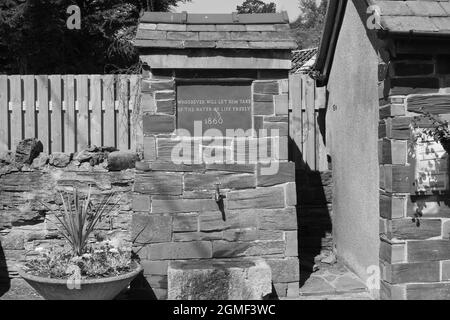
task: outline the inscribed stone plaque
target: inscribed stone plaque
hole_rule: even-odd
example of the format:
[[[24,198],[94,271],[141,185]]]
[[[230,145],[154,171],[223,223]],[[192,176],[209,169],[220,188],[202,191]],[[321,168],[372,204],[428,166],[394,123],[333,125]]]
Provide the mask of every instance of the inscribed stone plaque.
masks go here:
[[[177,119],[178,129],[183,129],[188,130],[191,136],[197,136],[204,135],[207,130],[212,129],[216,129],[220,131],[222,135],[226,136],[226,129],[240,129],[247,130],[252,128],[251,93],[251,83],[246,83],[214,82],[212,83],[179,84],[177,87]]]

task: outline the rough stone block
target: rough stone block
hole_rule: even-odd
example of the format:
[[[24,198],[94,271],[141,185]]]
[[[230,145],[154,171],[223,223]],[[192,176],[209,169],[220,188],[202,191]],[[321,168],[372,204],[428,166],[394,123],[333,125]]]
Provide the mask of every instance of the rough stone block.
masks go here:
[[[273,102],[261,101],[255,101],[254,104],[254,115],[273,115],[274,113],[274,104]]]
[[[134,190],[136,192],[153,195],[181,195],[183,191],[182,175],[181,173],[151,172],[144,172],[136,175]]]
[[[243,242],[213,241],[213,258],[227,258],[234,257],[253,256],[257,256],[277,254],[283,254],[285,249],[285,241],[265,241]]]
[[[254,175],[250,174],[235,174],[224,172],[215,171],[217,172],[197,173],[189,173],[185,175],[184,184],[185,182],[185,190],[216,190],[216,183],[220,183],[219,187],[222,189],[239,189],[254,188],[256,185],[256,180]]]
[[[275,297],[283,298],[287,296],[287,283],[274,283],[273,286],[273,290],[272,295],[277,296]]]
[[[153,200],[152,205],[152,213],[178,213],[201,212],[208,212],[206,211],[215,212],[220,212],[217,204],[214,200],[200,199],[176,199],[174,200]]]
[[[280,89],[282,94],[286,94],[289,93],[289,80],[287,79],[283,79],[279,81],[280,83]]]
[[[261,300],[272,291],[271,273],[270,268],[263,260],[234,260],[230,261],[214,260],[194,262],[171,262],[169,266],[168,275],[168,300]]]
[[[435,262],[412,263],[390,264],[381,264],[382,270],[383,280],[384,280],[391,284],[397,284],[415,282],[440,282],[440,262],[434,261]]]
[[[278,95],[274,96],[274,100],[275,112],[276,115],[288,115],[289,109],[289,102],[288,95],[286,94],[281,94],[283,95]]]
[[[450,300],[450,283],[444,283],[434,282],[436,283],[408,284],[406,286],[406,300]]]
[[[283,187],[270,187],[266,188],[260,188],[253,190],[237,191],[229,192],[227,195],[227,209],[237,209],[260,208],[280,208],[284,207],[284,191]]]
[[[266,240],[272,240],[270,241],[280,240],[280,241],[284,240],[284,236],[282,231],[270,230],[259,230],[251,228],[244,229],[235,229],[227,230],[223,231],[223,240],[232,242],[235,241],[245,242],[249,241]]]
[[[207,241],[196,241],[194,242],[173,242],[152,244],[143,248],[141,254],[146,258],[150,260],[169,260],[192,259],[207,259],[212,258],[212,243]]]
[[[271,210],[258,210],[258,225],[261,230],[297,230],[298,226],[296,207],[289,207],[288,208]]]
[[[268,187],[286,183],[291,182],[295,182],[295,163],[291,162],[281,162],[275,164],[278,166],[278,170],[272,174],[267,174],[265,170],[261,170],[261,167],[267,167],[264,165],[258,165],[257,176],[257,187]],[[274,163],[272,161],[271,166],[274,167]]]
[[[198,231],[198,215],[196,214],[181,214],[173,217],[173,231],[176,232],[191,232]]]
[[[142,244],[155,243],[162,242],[166,242],[171,240],[172,225],[172,218],[167,216],[150,215],[140,214],[133,214],[132,219],[132,238],[136,244]]]
[[[287,136],[289,133],[289,127],[288,123],[284,122],[264,122],[263,129],[267,130],[267,133],[271,135],[272,136]],[[272,132],[276,131],[276,133]]]
[[[185,233],[174,233],[173,238],[174,242],[182,242],[201,241],[207,241],[220,240],[224,237],[222,232],[187,232]]]
[[[256,172],[256,165],[254,164],[206,164],[206,170],[215,171],[231,172],[242,173],[252,173],[252,174]]]
[[[298,257],[299,253],[298,238],[298,232],[296,231],[289,231],[285,233],[286,247],[285,256],[290,257]]]
[[[144,114],[143,119],[143,127],[144,135],[171,133],[175,130],[175,117],[166,115],[158,115]]]
[[[261,94],[269,94],[278,95],[279,93],[279,85],[277,81],[256,81],[253,83],[253,87],[254,93]]]
[[[135,168],[135,163],[139,160],[137,154],[133,152],[117,151],[113,152],[108,155],[108,170],[113,171],[120,171],[128,169]]]
[[[144,160],[151,161],[155,161],[157,157],[156,142],[156,137],[152,136],[150,137],[144,137]]]
[[[394,238],[400,240],[423,240],[435,237],[441,236],[441,220],[437,219],[421,219],[419,224],[418,224],[410,219],[394,219],[387,222],[387,236],[390,240]]]
[[[409,241],[407,247],[407,254],[408,262],[420,262],[429,261],[446,260],[450,260],[450,241],[446,240],[424,240],[422,241]]]
[[[17,163],[22,164],[32,164],[33,160],[38,157],[41,152],[43,152],[43,144],[38,140],[34,138],[29,138],[31,139],[26,139],[19,142],[19,143],[16,147],[15,159]]]
[[[148,195],[137,194],[133,194],[132,201],[132,207],[133,211],[138,212],[150,212],[151,206],[150,196]]]
[[[386,241],[381,241],[380,244],[380,260],[384,261],[388,263],[401,263],[406,262],[406,247],[405,243],[400,243],[396,244],[394,243],[390,243]],[[413,262],[409,260],[408,260],[408,262]]]
[[[153,96],[153,94],[143,92],[141,95],[141,101],[142,111],[145,113],[155,113],[156,111],[156,101]]]
[[[49,164],[55,167],[63,168],[69,165],[70,162],[72,157],[71,154],[68,154],[60,152],[55,152],[51,154],[49,160]]]
[[[175,113],[175,101],[173,100],[158,100],[156,103],[158,113],[163,113],[167,114],[172,115]]]
[[[267,262],[271,268],[272,274],[272,281],[275,283],[287,283],[298,282],[300,279],[299,258],[293,258],[277,259],[268,259]]]
[[[172,91],[159,91],[155,92],[155,99],[158,100],[175,100],[175,93],[172,89]]]
[[[208,212],[204,212],[200,214],[200,231],[220,231],[228,229],[257,228],[257,214],[255,210],[250,209],[248,210],[226,210],[224,215],[220,211]]]
[[[297,196],[296,183],[294,182],[289,182],[284,186],[285,190],[285,197],[286,205],[287,207],[292,206],[296,206],[297,204]]]
[[[158,160],[163,161],[167,161],[171,162],[172,160],[172,155],[173,149],[181,142],[175,140],[163,138],[158,138],[157,141],[157,154]]]
[[[301,292],[299,290],[300,286],[299,282],[295,282],[291,283],[288,283],[287,286],[287,297],[290,298],[294,298],[299,297],[300,293]]]
[[[228,40],[230,40],[230,36],[228,32],[216,31],[218,32],[200,32],[199,34],[199,38],[200,40],[209,41]]]

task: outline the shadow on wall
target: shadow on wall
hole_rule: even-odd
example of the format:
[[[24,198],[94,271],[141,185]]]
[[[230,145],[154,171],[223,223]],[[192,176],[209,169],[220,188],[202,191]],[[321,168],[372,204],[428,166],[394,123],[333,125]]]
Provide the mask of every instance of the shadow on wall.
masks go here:
[[[0,241],[0,297],[1,297],[9,291],[11,286],[10,284],[10,280],[7,267],[5,254],[2,246]]]
[[[297,213],[298,235],[298,252],[300,268],[300,287],[302,287],[315,270],[315,267],[325,255],[332,253],[332,246],[331,193],[332,189],[331,180],[331,171],[323,172],[313,171],[303,160],[303,154],[292,139],[291,144],[292,160],[296,162]],[[321,135],[325,143],[325,111],[319,118],[319,123]]]

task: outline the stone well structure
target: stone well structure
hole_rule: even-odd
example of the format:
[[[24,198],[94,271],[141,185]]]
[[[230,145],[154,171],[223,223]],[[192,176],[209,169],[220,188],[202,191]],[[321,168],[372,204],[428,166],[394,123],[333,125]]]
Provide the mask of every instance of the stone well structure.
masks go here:
[[[299,272],[295,174],[295,165],[289,161],[288,140],[289,113],[288,74],[291,67],[291,50],[297,46],[289,34],[287,13],[252,15],[208,15],[177,13],[146,13],[140,21],[135,43],[146,66],[142,83],[142,128],[144,160],[137,165],[133,199],[132,235],[135,250],[141,259],[147,281],[158,298],[167,298],[167,273],[169,262],[218,259],[262,258],[271,268],[273,286],[278,296],[298,296]],[[235,135],[227,135],[227,130],[233,130]]]

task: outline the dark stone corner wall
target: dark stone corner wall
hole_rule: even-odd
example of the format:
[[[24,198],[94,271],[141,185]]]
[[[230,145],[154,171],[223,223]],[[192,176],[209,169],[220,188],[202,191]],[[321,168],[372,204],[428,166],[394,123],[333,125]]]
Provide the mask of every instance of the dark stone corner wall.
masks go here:
[[[420,299],[450,299],[450,257],[449,224],[450,212],[448,192],[430,192],[418,193],[418,181],[415,174],[418,162],[424,160],[431,165],[442,163],[444,179],[448,181],[448,158],[439,159],[432,150],[417,154],[411,127],[414,117],[425,111],[448,118],[450,102],[450,48],[447,41],[413,39],[397,39],[390,42],[395,45],[380,50],[379,80],[380,104],[379,143],[380,183],[380,237],[381,299],[415,300]],[[423,128],[431,127],[429,121],[420,121],[419,126]]]

